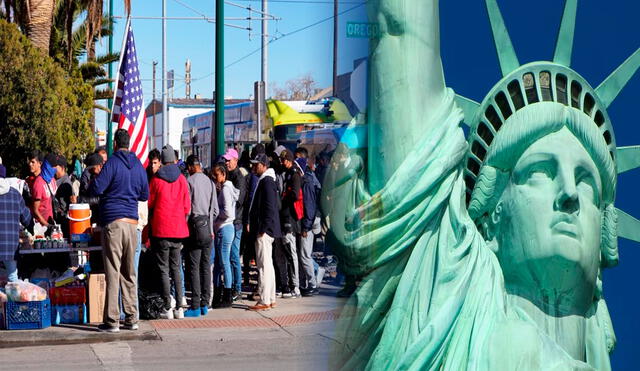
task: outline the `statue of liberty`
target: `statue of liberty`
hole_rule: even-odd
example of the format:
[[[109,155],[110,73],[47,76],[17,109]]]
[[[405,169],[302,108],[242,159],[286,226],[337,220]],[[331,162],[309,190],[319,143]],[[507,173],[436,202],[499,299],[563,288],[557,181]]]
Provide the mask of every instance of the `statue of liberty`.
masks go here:
[[[618,263],[617,236],[639,240],[638,221],[614,207],[617,174],[640,166],[640,147],[616,148],[614,133],[606,109],[640,65],[640,49],[595,89],[570,67],[577,0],[566,1],[553,61],[519,64],[495,0],[486,1],[503,77],[480,103],[457,96],[445,86],[439,48],[438,0],[369,0],[370,21],[378,23],[380,34],[371,41],[368,126],[368,147],[366,157],[340,144],[323,189],[323,207],[330,217],[331,230],[345,273],[364,277],[359,288],[346,305],[340,319],[340,352],[335,356],[336,369],[405,370],[610,370],[609,354],[615,346],[615,335],[602,291],[601,271]],[[467,139],[461,126],[465,122],[470,126]]]

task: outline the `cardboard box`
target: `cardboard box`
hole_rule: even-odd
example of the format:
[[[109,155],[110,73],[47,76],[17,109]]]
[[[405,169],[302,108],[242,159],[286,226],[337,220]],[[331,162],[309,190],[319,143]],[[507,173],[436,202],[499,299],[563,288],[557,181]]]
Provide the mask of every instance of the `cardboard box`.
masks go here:
[[[89,323],[101,323],[103,320],[103,314],[105,302],[106,288],[106,279],[105,274],[97,274],[93,273],[89,275],[87,283],[87,302],[88,306],[87,310]]]

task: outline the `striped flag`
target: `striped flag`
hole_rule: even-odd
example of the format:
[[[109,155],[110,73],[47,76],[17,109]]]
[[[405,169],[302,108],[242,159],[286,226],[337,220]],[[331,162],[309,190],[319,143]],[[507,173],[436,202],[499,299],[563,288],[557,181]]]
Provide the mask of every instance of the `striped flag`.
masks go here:
[[[112,110],[112,122],[117,124],[118,129],[122,128],[128,130],[131,138],[129,150],[133,151],[140,160],[145,168],[148,163],[148,138],[146,120],[143,97],[133,32],[131,26],[129,18],[126,25],[126,31],[121,52],[117,80],[114,103]]]

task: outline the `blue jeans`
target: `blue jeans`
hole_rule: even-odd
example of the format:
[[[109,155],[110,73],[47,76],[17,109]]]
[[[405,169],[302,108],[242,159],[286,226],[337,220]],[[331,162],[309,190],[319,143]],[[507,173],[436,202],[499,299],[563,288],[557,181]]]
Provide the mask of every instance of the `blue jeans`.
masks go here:
[[[1,262],[3,263],[6,269],[8,276],[8,282],[14,282],[18,281],[17,265],[17,261],[15,260],[2,260]]]
[[[234,225],[235,233],[231,248],[230,260],[232,272],[233,280],[233,287],[238,293],[241,292],[242,284],[242,268],[240,258],[240,248],[241,238],[243,230],[242,225]]]
[[[221,228],[216,232],[215,249],[216,253],[213,277],[214,287],[218,287],[222,286],[221,279],[224,274],[224,288],[230,289],[232,285],[232,273],[230,261],[230,253],[231,247],[235,234],[233,225],[229,224]]]
[[[138,229],[137,232],[138,242],[134,255],[134,265],[135,269],[136,277],[138,277],[138,271],[139,261],[141,253],[142,247],[142,231]]]

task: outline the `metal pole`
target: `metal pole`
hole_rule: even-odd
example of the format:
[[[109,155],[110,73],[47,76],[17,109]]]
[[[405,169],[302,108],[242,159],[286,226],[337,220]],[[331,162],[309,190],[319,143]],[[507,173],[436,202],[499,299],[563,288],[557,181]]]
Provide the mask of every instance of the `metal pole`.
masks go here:
[[[262,109],[264,106],[264,101],[266,98],[268,87],[268,22],[264,17],[261,22],[262,30],[261,60],[261,79],[264,89],[264,94],[256,94],[254,100],[258,107],[257,112],[258,120],[257,131],[258,129],[257,142],[261,143],[261,136],[265,114]],[[268,12],[268,4],[267,0],[262,0],[262,13],[265,14]],[[260,92],[260,84],[258,84],[258,92]]]
[[[215,122],[216,126],[215,139],[215,153],[212,148],[211,165],[217,155],[221,155],[225,153],[224,122],[224,22],[216,22],[216,40],[215,63],[215,87],[216,93],[215,108],[216,118]],[[216,19],[220,20],[224,19],[224,0],[216,0]]]
[[[338,67],[337,68],[338,52],[337,54],[338,46],[338,0],[334,0],[334,12],[333,35],[333,97],[337,97],[338,93],[337,71]]]
[[[153,94],[152,105],[152,131],[151,138],[154,138],[156,131],[156,101],[155,103],[156,97],[156,68],[158,63],[157,61],[153,61],[152,78],[152,90]],[[155,146],[155,139],[152,139],[152,142]]]
[[[162,113],[163,135],[163,146],[169,144],[169,128],[167,106],[167,77],[166,54],[166,0],[162,0],[162,68]]]
[[[108,156],[111,156],[113,149],[113,130],[112,126],[111,117],[112,112],[108,111],[106,115],[107,117],[106,123],[107,135],[107,150]],[[114,20],[113,15],[113,0],[109,0],[109,16],[111,24],[111,32],[108,38],[108,46],[109,54],[113,54],[113,33],[114,29],[113,24]],[[108,73],[109,79],[113,79],[113,63],[108,63]],[[107,107],[111,108],[113,103],[112,99],[108,99]],[[109,81],[109,89],[112,90],[113,88],[113,83]]]
[[[261,22],[262,22],[262,40],[261,57],[262,61],[261,70],[261,78],[265,85],[265,97],[266,93],[268,81],[268,22],[264,17]],[[262,11],[265,15],[268,11],[268,5],[267,0],[262,0]]]

